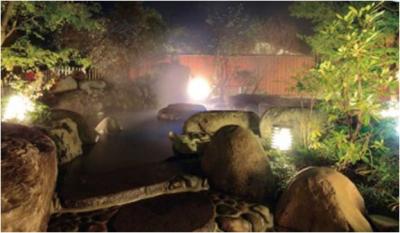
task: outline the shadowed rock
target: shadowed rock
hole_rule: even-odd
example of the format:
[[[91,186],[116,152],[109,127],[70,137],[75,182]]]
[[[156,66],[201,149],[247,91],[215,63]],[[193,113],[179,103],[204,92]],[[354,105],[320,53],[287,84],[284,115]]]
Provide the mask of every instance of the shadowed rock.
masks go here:
[[[304,169],[297,174],[282,195],[277,205],[275,218],[277,225],[287,231],[372,231],[372,228],[364,216],[366,212],[363,199],[356,187],[348,178],[331,168],[317,167],[310,167]]]
[[[250,130],[237,126],[227,126],[222,128],[215,134],[206,148],[201,161],[201,165],[203,170],[209,179],[212,187],[229,193],[248,198],[258,200],[263,200],[272,195],[273,189],[273,179],[267,156],[257,138]]]
[[[51,209],[51,202],[54,192],[57,175],[57,166],[56,149],[55,145],[51,139],[37,129],[19,125],[11,124],[2,124],[1,179],[2,183],[1,202],[1,231],[46,231],[47,224]]]
[[[87,120],[83,118],[83,116],[78,113],[71,111],[63,109],[52,109],[51,112],[50,117],[51,121],[60,120],[65,118],[69,118],[74,121],[77,125],[78,126],[79,136],[82,141],[83,144],[91,144],[95,143],[96,133],[94,129],[90,127],[86,121]]]

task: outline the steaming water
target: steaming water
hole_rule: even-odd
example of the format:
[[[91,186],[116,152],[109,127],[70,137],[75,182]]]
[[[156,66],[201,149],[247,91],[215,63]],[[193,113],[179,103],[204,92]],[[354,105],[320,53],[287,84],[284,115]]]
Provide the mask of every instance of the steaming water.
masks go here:
[[[173,155],[171,144],[168,138],[168,132],[173,131],[179,133],[181,132],[183,121],[178,121],[174,122],[168,121],[158,121],[156,118],[157,111],[148,111],[146,112],[134,112],[114,114],[114,116],[118,121],[122,127],[123,131],[109,136],[101,140],[86,154],[76,159],[65,166],[69,170],[75,170],[75,172],[83,172],[88,173],[102,171],[109,171],[119,169],[125,167],[130,167],[148,163],[159,162],[165,160]]]

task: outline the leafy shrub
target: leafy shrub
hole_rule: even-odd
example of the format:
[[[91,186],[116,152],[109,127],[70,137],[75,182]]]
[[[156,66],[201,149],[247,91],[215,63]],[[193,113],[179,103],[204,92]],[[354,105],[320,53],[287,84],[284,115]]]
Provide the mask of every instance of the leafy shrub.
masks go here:
[[[291,178],[295,175],[297,171],[296,167],[294,163],[293,156],[290,154],[285,153],[275,150],[268,150],[267,153],[270,159],[270,163],[271,169],[275,179],[276,189],[276,193],[277,195],[285,189],[286,189],[289,183]]]
[[[310,39],[310,44],[321,59],[320,63],[298,82],[299,89],[310,93],[322,101],[318,107],[328,115],[328,127],[325,134],[321,134],[315,138],[316,142],[313,147],[333,157],[343,167],[356,163],[361,160],[368,163],[376,152],[385,150],[383,139],[371,125],[379,121],[379,113],[383,108],[382,97],[395,95],[398,88],[398,82],[394,79],[397,65],[398,49],[393,45],[387,45],[385,42],[387,38],[397,32],[388,30],[391,25],[392,21],[388,20],[395,16],[389,14],[382,9],[382,4],[373,3],[359,8],[349,6],[348,11],[345,15],[340,15],[332,22],[319,29],[314,37]]]

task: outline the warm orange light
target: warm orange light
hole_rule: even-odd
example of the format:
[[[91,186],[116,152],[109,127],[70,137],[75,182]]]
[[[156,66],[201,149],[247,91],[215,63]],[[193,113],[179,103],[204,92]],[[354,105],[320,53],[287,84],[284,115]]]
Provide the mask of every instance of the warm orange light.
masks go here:
[[[198,76],[195,78],[190,80],[187,88],[187,92],[190,98],[194,100],[205,100],[209,95],[211,91],[210,85],[206,79],[200,76]]]

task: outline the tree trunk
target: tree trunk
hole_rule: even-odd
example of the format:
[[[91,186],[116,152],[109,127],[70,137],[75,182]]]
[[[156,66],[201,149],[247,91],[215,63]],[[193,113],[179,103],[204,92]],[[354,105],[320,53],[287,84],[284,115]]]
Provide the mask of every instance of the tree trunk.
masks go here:
[[[4,41],[11,35],[10,31],[13,32],[10,30],[14,30],[16,29],[7,30],[7,26],[9,21],[11,17],[11,12],[13,8],[14,4],[15,3],[11,1],[6,3],[4,14],[2,14],[1,25],[1,46],[3,46]]]

